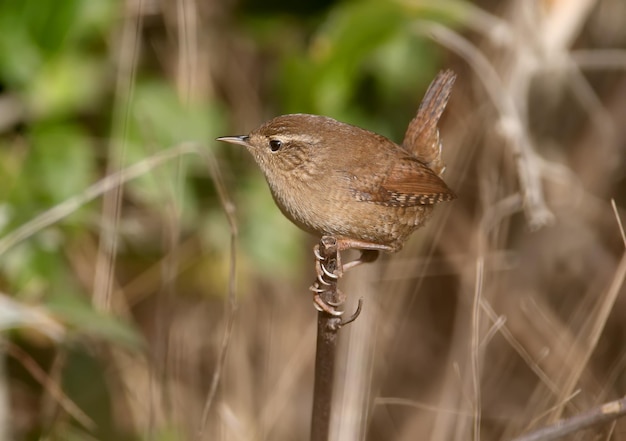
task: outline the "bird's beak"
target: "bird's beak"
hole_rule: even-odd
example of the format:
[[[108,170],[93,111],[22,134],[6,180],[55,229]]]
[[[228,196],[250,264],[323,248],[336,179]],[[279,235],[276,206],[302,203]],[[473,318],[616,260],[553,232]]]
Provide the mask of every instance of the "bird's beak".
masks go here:
[[[249,136],[245,135],[241,136],[231,136],[219,137],[215,139],[218,141],[220,141],[247,146],[249,145]]]

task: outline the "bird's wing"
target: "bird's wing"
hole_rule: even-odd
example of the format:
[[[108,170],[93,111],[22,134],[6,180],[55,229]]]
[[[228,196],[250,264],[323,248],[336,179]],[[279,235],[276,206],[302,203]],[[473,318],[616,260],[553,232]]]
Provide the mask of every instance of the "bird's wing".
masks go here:
[[[355,197],[359,200],[390,206],[406,206],[429,205],[454,199],[456,195],[435,173],[417,159],[407,156],[394,161],[393,165],[376,179],[366,179],[360,179],[353,184],[353,190]]]

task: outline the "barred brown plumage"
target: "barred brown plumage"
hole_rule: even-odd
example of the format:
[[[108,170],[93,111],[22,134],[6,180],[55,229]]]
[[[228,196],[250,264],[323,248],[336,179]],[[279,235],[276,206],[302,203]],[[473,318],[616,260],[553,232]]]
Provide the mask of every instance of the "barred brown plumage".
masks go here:
[[[437,123],[447,105],[455,75],[449,70],[439,74],[429,88],[416,116],[411,122],[401,146],[378,134],[323,116],[303,114],[283,115],[270,120],[245,136],[217,138],[218,140],[244,145],[249,150],[264,173],[278,207],[290,220],[303,229],[321,236],[335,236],[341,249],[354,248],[369,250],[398,251],[410,234],[428,218],[434,205],[457,197],[440,177],[444,167],[441,158],[441,146]]]

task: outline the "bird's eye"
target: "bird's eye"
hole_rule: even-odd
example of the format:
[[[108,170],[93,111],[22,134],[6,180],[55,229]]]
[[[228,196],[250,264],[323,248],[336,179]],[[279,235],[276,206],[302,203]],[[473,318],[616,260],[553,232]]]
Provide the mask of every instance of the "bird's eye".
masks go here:
[[[269,141],[271,151],[274,152],[278,151],[281,147],[282,145],[282,141],[278,140],[270,140],[270,143]]]

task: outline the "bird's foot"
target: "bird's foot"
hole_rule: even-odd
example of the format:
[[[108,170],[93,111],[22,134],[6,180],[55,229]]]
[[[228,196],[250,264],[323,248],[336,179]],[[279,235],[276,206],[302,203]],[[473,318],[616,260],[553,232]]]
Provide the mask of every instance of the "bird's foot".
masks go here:
[[[336,287],[344,272],[361,264],[376,261],[381,251],[394,251],[390,246],[343,238],[336,238],[332,236],[323,236],[318,244],[314,245],[316,279],[310,289],[314,294],[314,305],[317,310],[335,316],[343,315],[342,307],[347,297]],[[359,249],[361,253],[360,257],[345,264],[342,264],[340,252],[351,248]]]
[[[315,244],[313,251],[316,259],[315,266],[317,280],[321,285],[328,286],[334,283],[336,283],[343,274],[343,267],[341,261],[341,256],[337,250],[335,255],[324,257],[320,252],[320,244]]]
[[[333,316],[339,316],[343,314],[342,306],[345,300],[345,295],[339,291],[337,287],[338,281],[343,274],[343,269],[339,252],[337,239],[331,236],[324,236],[314,248],[315,261],[316,279],[310,289],[314,294],[313,300],[315,308],[319,311],[325,312]]]
[[[340,309],[345,301],[346,297],[341,291],[335,288],[335,293],[336,301],[325,300],[323,294],[327,292],[327,288],[322,288],[317,280],[309,289],[313,292],[313,301],[315,309],[321,312],[324,312],[336,317],[343,315],[344,311]]]

